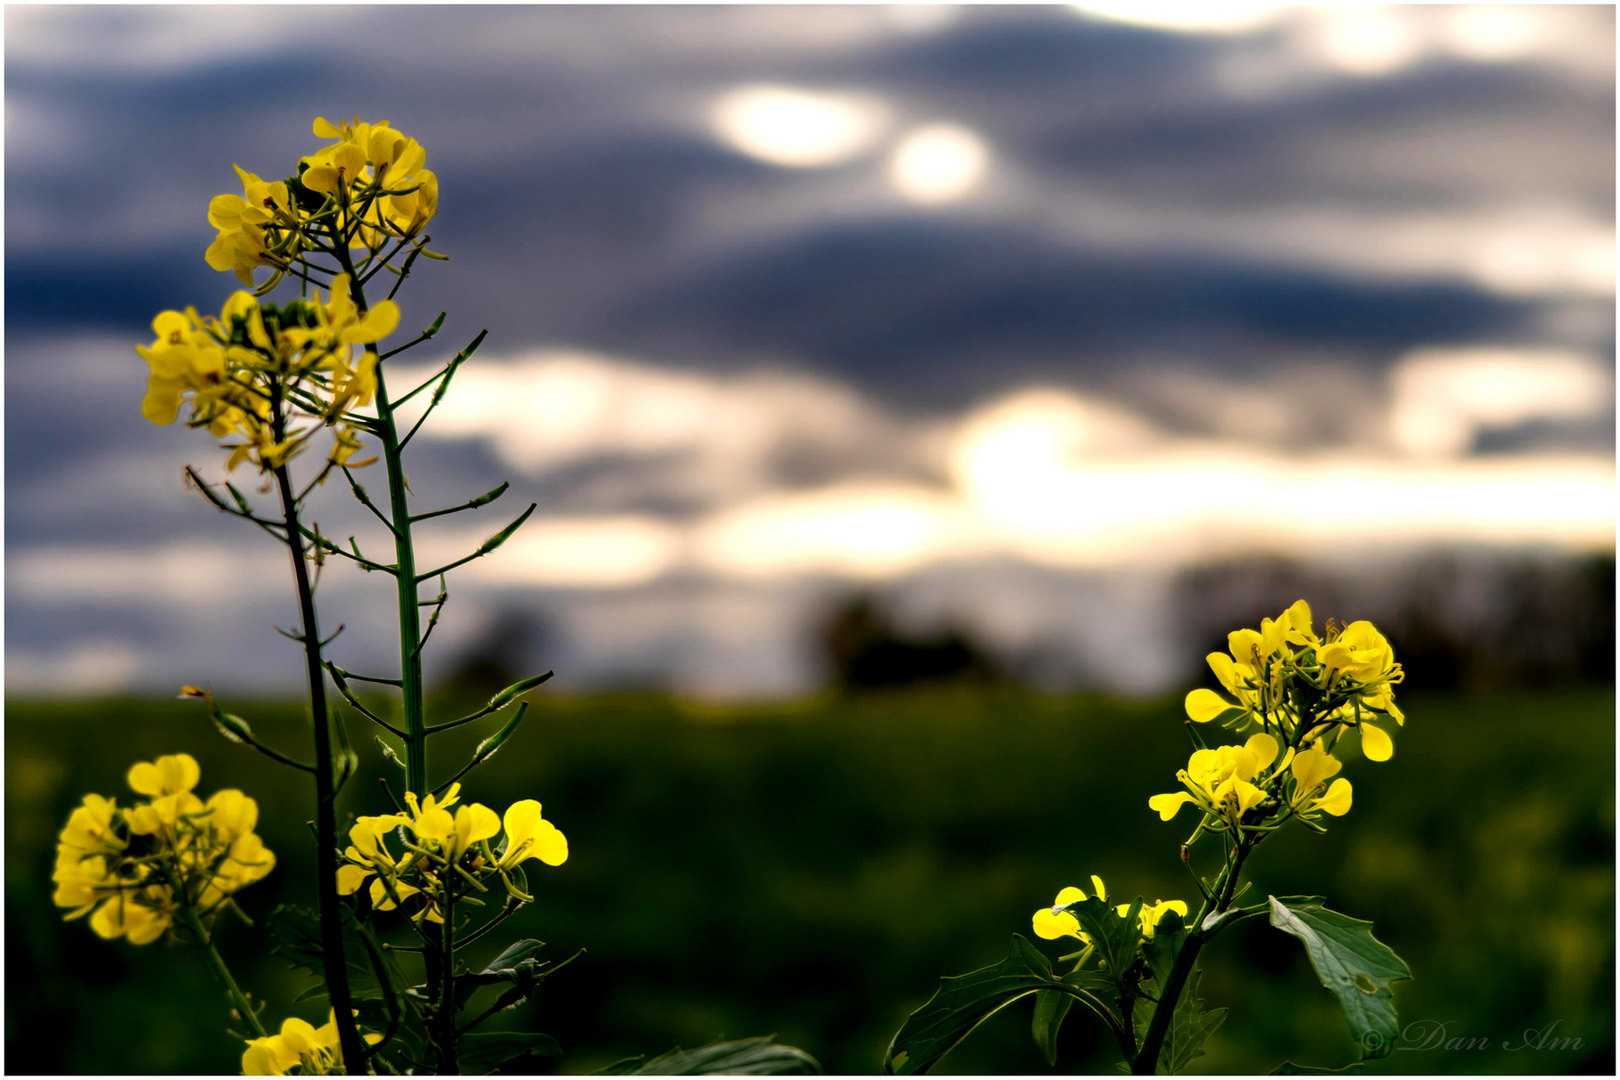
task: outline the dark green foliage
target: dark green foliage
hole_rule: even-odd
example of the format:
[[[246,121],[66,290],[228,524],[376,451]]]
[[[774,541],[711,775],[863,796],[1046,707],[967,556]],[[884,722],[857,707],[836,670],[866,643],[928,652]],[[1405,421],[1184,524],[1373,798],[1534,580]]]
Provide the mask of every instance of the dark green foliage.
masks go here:
[[[1055,1065],[1057,1056],[1057,1036],[1075,1000],[1068,995],[1054,991],[1043,991],[1036,994],[1034,1012],[1032,1020],[1032,1035],[1048,1065]]]
[[[561,1045],[551,1035],[523,1032],[480,1032],[461,1036],[456,1040],[458,1065],[464,1074],[486,1074],[508,1064],[520,1064],[528,1057],[555,1058],[562,1056]]]
[[[1045,956],[1024,938],[1014,934],[1007,957],[999,964],[964,975],[940,979],[939,989],[922,1008],[913,1013],[894,1038],[884,1059],[884,1071],[898,1076],[925,1073],[981,1023],[1011,1003],[1045,988],[1062,985]],[[1047,993],[1066,993],[1060,990]]]
[[[740,1032],[775,1032],[837,1073],[876,1073],[891,1037],[947,974],[992,965],[1059,889],[1100,874],[1121,897],[1198,899],[1177,851],[1191,824],[1161,822],[1145,800],[1172,789],[1190,748],[1177,698],[1144,705],[954,689],[770,708],[700,709],[645,695],[569,701],[538,692],[524,728],[462,792],[500,812],[518,798],[537,798],[571,843],[564,867],[525,863],[535,902],[464,953],[469,969],[480,972],[516,938],[543,939],[558,960],[590,948],[526,1002],[479,1027],[550,1032],[563,1044],[562,1070],[585,1073],[621,1058]],[[1494,1038],[1490,1050],[1398,1052],[1368,1065],[1368,1072],[1568,1072],[1611,1061],[1614,1006],[1614,701],[1611,689],[1468,697],[1402,696],[1408,719],[1390,763],[1348,762],[1356,806],[1325,835],[1284,829],[1252,858],[1253,897],[1328,894],[1336,908],[1370,920],[1419,977],[1393,989],[1402,1019],[1453,1020],[1454,1034]],[[197,702],[159,700],[9,705],[6,715],[7,1067],[17,1073],[232,1073],[242,1050],[224,1031],[226,1005],[198,957],[185,949],[103,942],[49,903],[55,834],[85,791],[121,797],[129,764],[185,749],[202,763],[201,794],[237,787],[259,800],[259,830],[279,866],[239,898],[257,925],[219,918],[220,949],[274,1026],[289,1014],[324,1023],[325,1003],[293,1001],[313,980],[270,952],[266,916],[278,902],[311,906],[310,780],[222,738]],[[1264,1073],[1285,1059],[1335,1067],[1360,1056],[1332,996],[1321,989],[1300,944],[1255,916],[1226,929],[1200,956],[1205,1005],[1231,1008],[1194,1072]],[[1031,1034],[1032,1002],[995,1014],[944,1061],[953,1073],[1043,1073],[1048,1067]],[[1092,1014],[1072,1009],[1056,1045],[1059,1072],[1109,1072],[1121,1051]],[[273,746],[307,743],[303,706],[230,699]],[[362,768],[340,797],[339,818],[391,810],[376,781],[389,767],[358,737]],[[431,767],[435,784],[456,772],[499,718],[443,735]],[[1583,1049],[1509,1054],[1499,1044],[1556,1021]],[[434,710],[429,722],[454,719],[480,707],[503,682]],[[375,920],[385,941],[409,942],[408,917],[396,911]],[[1203,839],[1191,849],[1194,871],[1211,873],[1218,847]],[[1079,944],[1032,942],[1053,960]],[[418,982],[418,960],[394,954]]]
[[[799,1049],[773,1043],[773,1035],[728,1042],[715,1042],[687,1051],[678,1047],[649,1061],[637,1057],[623,1060],[598,1071],[597,1075],[775,1075],[820,1073],[820,1067],[813,1057]]]

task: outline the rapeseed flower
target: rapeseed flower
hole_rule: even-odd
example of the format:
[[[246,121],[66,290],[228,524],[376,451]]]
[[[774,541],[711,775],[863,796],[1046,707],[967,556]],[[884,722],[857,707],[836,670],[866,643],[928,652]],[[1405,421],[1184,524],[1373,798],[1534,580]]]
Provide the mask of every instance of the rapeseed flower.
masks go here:
[[[114,800],[90,793],[59,834],[54,876],[56,905],[73,909],[64,918],[73,919],[89,914],[91,929],[103,938],[125,937],[138,946],[158,939],[188,908],[199,917],[208,918],[242,888],[265,877],[275,865],[275,857],[253,831],[257,821],[257,803],[236,789],[219,790],[204,803],[194,792],[201,771],[191,755],[177,754],[135,764],[127,773],[129,786],[146,800],[121,809]]]
[[[290,1069],[298,1068],[302,1075],[326,1075],[342,1072],[344,1064],[334,1011],[329,1011],[328,1022],[319,1029],[297,1017],[285,1019],[278,1034],[247,1040],[247,1048],[242,1055],[241,1070],[244,1075],[285,1075]],[[384,1038],[380,1033],[363,1033],[364,1042],[374,1045]]]

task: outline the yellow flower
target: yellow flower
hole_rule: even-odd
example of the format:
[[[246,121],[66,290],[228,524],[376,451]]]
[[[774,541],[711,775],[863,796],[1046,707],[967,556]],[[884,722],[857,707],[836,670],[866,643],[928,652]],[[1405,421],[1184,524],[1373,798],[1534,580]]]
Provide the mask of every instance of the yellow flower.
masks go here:
[[[1371,682],[1390,674],[1394,667],[1393,652],[1384,636],[1368,621],[1360,620],[1350,624],[1334,639],[1317,647],[1318,657],[1323,666],[1331,670],[1342,672],[1362,682]]]
[[[431,170],[422,169],[415,178],[416,190],[391,197],[391,212],[388,216],[389,224],[398,235],[409,237],[418,233],[436,213],[438,202],[438,188],[436,176]]]
[[[1310,813],[1319,809],[1335,816],[1343,816],[1352,806],[1352,789],[1348,780],[1340,778],[1327,788],[1326,781],[1336,775],[1342,768],[1342,763],[1324,751],[1317,745],[1295,755],[1292,764],[1292,772],[1295,782],[1293,805],[1302,813]]]
[[[379,195],[350,244],[378,248],[389,235],[407,237],[419,231],[436,212],[438,197],[436,176],[425,168],[426,155],[420,144],[389,126],[387,121],[334,123],[318,116],[313,125],[314,135],[340,140],[300,160],[306,168],[300,180],[307,189],[337,196],[341,205],[365,207],[365,201]],[[341,219],[345,227],[353,220],[346,216]]]
[[[97,935],[108,940],[126,936],[132,945],[142,945],[157,940],[173,922],[174,903],[171,891],[166,886],[154,885],[134,891],[122,891],[103,902],[90,919],[90,926]]]
[[[207,811],[201,799],[189,792],[180,792],[155,799],[146,804],[133,807],[125,813],[125,818],[131,832],[136,835],[151,835],[177,827],[183,818],[203,815]]]
[[[257,819],[257,805],[255,800],[234,789],[223,789],[214,793],[206,802],[206,808],[209,812],[208,823],[214,828],[220,839],[228,843],[253,832]]]
[[[507,843],[499,863],[501,869],[508,869],[530,858],[538,858],[547,865],[558,866],[565,862],[568,856],[567,838],[552,824],[541,817],[542,806],[537,800],[525,799],[511,805],[505,813],[503,822]]]
[[[1092,940],[1090,935],[1080,930],[1078,920],[1070,911],[1055,912],[1055,908],[1086,900],[1087,896],[1084,890],[1071,886],[1060,891],[1051,908],[1042,908],[1032,915],[1032,928],[1035,934],[1043,939],[1052,940],[1065,936],[1077,938],[1088,945]],[[1167,911],[1175,911],[1185,917],[1188,910],[1186,903],[1179,900],[1161,901],[1150,904],[1144,903],[1139,913],[1139,930],[1142,937],[1152,939],[1158,919]],[[1099,876],[1091,875],[1095,899],[1106,902],[1107,898],[1105,884]],[[1131,905],[1127,903],[1116,905],[1116,913],[1122,919],[1128,917]]]
[[[1139,913],[1141,936],[1145,939],[1153,939],[1157,923],[1166,912],[1174,911],[1185,919],[1188,914],[1188,906],[1184,901],[1176,900],[1167,901],[1157,900],[1151,904],[1144,902]],[[1128,917],[1130,904],[1117,905],[1117,912],[1121,918]]]
[[[1032,930],[1040,937],[1050,940],[1066,935],[1090,942],[1089,936],[1080,931],[1078,921],[1074,915],[1068,912],[1055,913],[1052,909],[1088,899],[1085,892],[1077,887],[1070,886],[1060,890],[1051,907],[1039,909],[1032,917]],[[1106,889],[1101,877],[1092,874],[1091,881],[1095,890],[1093,894],[1098,900],[1106,900]]]
[[[1216,748],[1196,750],[1190,757],[1187,768],[1176,774],[1188,791],[1155,795],[1149,799],[1149,807],[1160,814],[1162,820],[1170,821],[1184,804],[1193,803],[1208,812],[1236,821],[1249,809],[1263,801],[1264,793],[1251,782],[1268,769],[1276,758],[1279,748],[1276,739],[1266,733],[1255,733],[1243,746],[1227,745]]]
[[[176,754],[133,765],[127,776],[131,787],[148,799],[120,812],[112,800],[88,794],[60,832],[53,878],[56,904],[73,909],[64,918],[75,919],[91,912],[90,927],[103,938],[126,937],[137,946],[157,939],[174,922],[182,908],[189,907],[205,917],[239,889],[264,877],[275,866],[275,857],[252,831],[257,819],[257,804],[237,789],[217,791],[205,804],[193,791],[201,771],[190,754]]]
[[[437,846],[443,858],[452,862],[478,840],[490,838],[500,831],[500,819],[494,812],[481,804],[460,805],[452,816],[448,808],[459,799],[459,784],[452,784],[441,802],[430,793],[419,802],[415,793],[407,792],[404,797],[414,818],[408,823],[420,842]]]
[[[290,1068],[299,1068],[303,1075],[326,1075],[341,1071],[343,1063],[340,1040],[335,1022],[335,1011],[329,1011],[328,1022],[319,1029],[296,1017],[284,1020],[279,1034],[247,1040],[247,1050],[243,1053],[241,1066],[243,1075],[285,1075]],[[375,1044],[384,1037],[379,1033],[362,1033],[367,1044]]]
[[[397,877],[400,865],[383,842],[384,836],[410,820],[403,814],[364,816],[357,818],[349,833],[351,843],[343,855],[350,861],[337,869],[337,892],[342,895],[349,895],[357,891],[363,882],[374,873],[386,873],[390,879]],[[385,910],[392,908],[395,903],[389,899],[385,905],[377,904]],[[377,881],[374,885],[373,902],[377,902],[375,886],[382,883]]]

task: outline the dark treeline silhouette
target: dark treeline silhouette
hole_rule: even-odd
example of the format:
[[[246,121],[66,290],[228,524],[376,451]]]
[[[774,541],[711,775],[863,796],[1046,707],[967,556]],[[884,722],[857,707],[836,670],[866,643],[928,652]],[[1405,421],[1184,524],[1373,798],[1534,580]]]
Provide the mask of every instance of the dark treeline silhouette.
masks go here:
[[[991,654],[960,628],[948,627],[933,634],[917,635],[905,633],[877,598],[863,592],[838,607],[822,626],[819,639],[833,685],[845,691],[895,687],[927,682],[958,681],[989,683],[1005,681],[1005,672]]]

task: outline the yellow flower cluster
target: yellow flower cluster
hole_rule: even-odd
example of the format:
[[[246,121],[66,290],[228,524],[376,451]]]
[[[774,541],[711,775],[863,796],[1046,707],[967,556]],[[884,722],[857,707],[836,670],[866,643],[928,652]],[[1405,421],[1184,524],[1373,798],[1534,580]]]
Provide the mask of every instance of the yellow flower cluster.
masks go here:
[[[179,753],[134,765],[127,776],[130,787],[147,800],[122,810],[111,799],[90,793],[74,811],[59,836],[55,872],[55,904],[74,909],[64,917],[74,919],[92,912],[89,925],[101,938],[127,937],[132,944],[146,944],[162,936],[184,909],[192,909],[200,919],[212,915],[238,890],[266,876],[275,865],[275,858],[253,831],[257,821],[257,803],[236,789],[219,790],[205,802],[192,793],[201,773],[193,757]]]
[[[1371,720],[1385,715],[1404,725],[1404,716],[1395,702],[1393,687],[1404,675],[1387,640],[1370,622],[1358,621],[1342,628],[1330,619],[1324,638],[1314,634],[1309,606],[1301,599],[1275,619],[1263,619],[1259,631],[1246,629],[1230,633],[1228,653],[1211,653],[1206,660],[1235,703],[1206,688],[1190,692],[1185,701],[1186,714],[1199,724],[1215,721],[1239,731],[1260,727],[1245,743],[1195,750],[1177,777],[1186,790],[1152,796],[1148,805],[1168,822],[1184,804],[1196,805],[1204,814],[1203,827],[1213,831],[1241,830],[1268,831],[1293,816],[1314,824],[1322,814],[1341,816],[1351,809],[1353,792],[1348,779],[1333,779],[1343,766],[1332,753],[1345,729],[1358,728],[1362,753],[1372,761],[1388,761],[1394,750],[1389,734]]]
[[[209,201],[208,219],[218,232],[204,257],[213,269],[232,272],[246,285],[253,288],[255,268],[270,267],[274,273],[257,291],[269,291],[308,251],[329,249],[334,238],[345,248],[364,248],[375,254],[395,238],[402,242],[417,236],[438,210],[437,176],[426,168],[424,148],[383,121],[334,124],[318,117],[312,127],[316,137],[338,140],[299,161],[297,176],[270,182],[233,165],[243,186],[243,195],[221,194]]]
[[[1086,900],[1087,894],[1079,887],[1069,886],[1058,893],[1051,907],[1038,909],[1032,916],[1032,929],[1035,934],[1044,939],[1051,940],[1066,936],[1076,938],[1088,945],[1092,943],[1090,935],[1081,930],[1078,920],[1071,912],[1056,910],[1067,905]],[[1174,911],[1184,918],[1188,915],[1188,905],[1182,900],[1157,900],[1150,904],[1144,902],[1139,912],[1139,934],[1145,940],[1153,939],[1158,922],[1166,912]],[[1105,884],[1099,876],[1091,875],[1095,898],[1106,902],[1107,897]],[[1131,904],[1116,905],[1116,914],[1122,919],[1128,917]]]
[[[1281,810],[1313,821],[1318,811],[1341,817],[1352,807],[1352,788],[1348,779],[1336,779],[1329,788],[1325,782],[1339,772],[1343,764],[1315,744],[1301,753],[1290,746],[1278,762],[1278,741],[1264,733],[1256,733],[1243,745],[1194,750],[1187,767],[1176,775],[1188,791],[1152,796],[1148,805],[1167,821],[1173,818],[1182,806],[1190,802],[1221,823],[1217,828],[1240,826],[1250,810],[1259,807]]]
[[[1385,637],[1368,621],[1358,621],[1341,628],[1330,619],[1324,638],[1313,633],[1310,606],[1301,599],[1275,620],[1264,619],[1259,630],[1242,629],[1228,635],[1229,653],[1210,653],[1206,661],[1235,703],[1206,688],[1189,692],[1185,702],[1187,716],[1199,723],[1218,719],[1239,731],[1257,727],[1277,735],[1288,746],[1328,737],[1330,749],[1342,727],[1359,727],[1364,755],[1377,762],[1389,759],[1394,745],[1385,731],[1366,721],[1379,714],[1404,724],[1404,715],[1394,701],[1394,687],[1404,676]]]
[[[359,817],[351,830],[344,864],[337,869],[337,892],[352,895],[370,878],[369,901],[377,910],[391,910],[412,896],[424,893],[424,905],[412,918],[443,922],[437,901],[442,875],[450,871],[477,880],[498,873],[510,895],[523,901],[532,899],[509,880],[510,870],[534,857],[547,865],[559,866],[569,857],[565,835],[542,817],[542,804],[529,798],[512,804],[503,817],[479,803],[458,805],[460,784],[450,784],[443,797],[404,795],[410,813]],[[397,859],[384,842],[386,835],[409,829],[404,854]],[[489,842],[504,831],[504,845],[492,849]]]
[[[296,409],[334,428],[333,463],[345,464],[360,445],[357,429],[341,419],[346,408],[367,405],[375,392],[377,353],[354,347],[375,342],[393,331],[399,322],[398,306],[387,300],[362,313],[349,297],[349,277],[338,275],[327,302],[295,300],[281,307],[259,304],[249,292],[237,291],[226,302],[219,319],[199,315],[195,309],[162,311],[153,321],[154,342],[135,349],[151,366],[142,415],[157,425],[173,423],[184,403],[191,404],[189,424],[238,441],[222,444],[231,450],[230,468],[250,459],[264,471],[278,468],[303,448],[320,424],[296,427],[286,420]]]
[[[319,1029],[297,1017],[283,1021],[279,1034],[248,1040],[242,1059],[242,1075],[285,1075],[291,1068],[298,1068],[301,1075],[319,1075],[340,1074],[344,1072],[340,1042],[334,1012],[329,1011],[328,1022]],[[380,1042],[383,1037],[380,1033],[365,1033],[363,1037],[368,1044]]]

